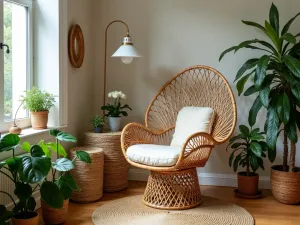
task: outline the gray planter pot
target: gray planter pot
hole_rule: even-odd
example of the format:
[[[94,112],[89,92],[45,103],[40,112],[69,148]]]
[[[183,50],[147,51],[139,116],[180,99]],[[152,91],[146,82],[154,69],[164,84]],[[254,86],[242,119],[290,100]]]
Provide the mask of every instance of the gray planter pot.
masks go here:
[[[109,126],[111,131],[114,132],[116,132],[120,131],[121,127],[121,117],[108,117]]]

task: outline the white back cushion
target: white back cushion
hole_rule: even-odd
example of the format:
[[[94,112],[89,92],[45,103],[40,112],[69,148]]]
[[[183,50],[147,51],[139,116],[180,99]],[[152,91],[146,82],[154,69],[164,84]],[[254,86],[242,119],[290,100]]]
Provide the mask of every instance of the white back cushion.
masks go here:
[[[187,140],[189,136],[195,133],[200,132],[204,132],[209,134],[211,133],[214,120],[215,114],[213,109],[208,107],[183,107],[179,112],[177,116],[175,131],[171,144],[171,146],[178,146],[182,147]]]

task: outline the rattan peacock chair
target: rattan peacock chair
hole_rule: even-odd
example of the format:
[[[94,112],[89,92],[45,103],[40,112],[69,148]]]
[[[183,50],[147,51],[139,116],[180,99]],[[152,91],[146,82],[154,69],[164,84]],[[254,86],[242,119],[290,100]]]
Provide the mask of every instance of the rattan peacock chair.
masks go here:
[[[147,110],[145,118],[146,126],[135,123],[128,124],[123,130],[121,140],[123,153],[128,162],[134,166],[152,171],[151,172],[143,198],[143,202],[148,206],[160,209],[186,209],[198,206],[202,202],[200,188],[197,174],[196,167],[204,167],[214,146],[224,143],[233,133],[236,123],[236,106],[234,97],[231,89],[228,83],[222,74],[213,68],[206,66],[194,66],[179,73],[165,84],[154,98]],[[128,158],[126,152],[129,147],[134,145],[143,144],[170,145],[171,140],[175,129],[175,125],[178,112],[185,106],[211,107],[216,113],[211,134],[201,132],[189,136],[182,148],[177,162],[172,166],[163,167],[151,166],[135,162]]]

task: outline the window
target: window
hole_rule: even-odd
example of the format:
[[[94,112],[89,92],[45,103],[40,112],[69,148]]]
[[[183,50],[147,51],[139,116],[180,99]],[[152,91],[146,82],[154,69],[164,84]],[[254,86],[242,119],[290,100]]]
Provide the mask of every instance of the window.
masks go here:
[[[21,104],[20,100],[20,96],[24,94],[24,91],[30,89],[32,82],[32,66],[33,62],[32,51],[32,0],[5,0],[0,2],[0,41],[3,45],[3,49],[0,49],[0,131],[7,131],[12,124],[16,112]],[[29,113],[21,107],[17,114],[18,125],[22,127],[30,126]]]

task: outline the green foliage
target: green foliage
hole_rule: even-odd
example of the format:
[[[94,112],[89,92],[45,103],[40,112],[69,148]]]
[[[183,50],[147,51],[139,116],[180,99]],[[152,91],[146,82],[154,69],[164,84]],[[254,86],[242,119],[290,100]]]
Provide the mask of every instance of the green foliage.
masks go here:
[[[73,143],[77,141],[75,137],[70,134],[61,131],[56,129],[53,129],[48,133],[56,139],[55,143],[51,142],[45,143],[42,140],[39,144],[40,148],[41,148],[45,155],[51,156],[51,152],[56,152],[58,158],[53,162],[51,163],[52,171],[52,181],[44,181],[40,189],[41,193],[41,197],[50,207],[55,208],[61,208],[63,205],[63,201],[71,197],[72,191],[80,190],[71,174],[67,173],[74,168],[74,162],[77,158],[84,162],[91,163],[91,159],[88,153],[83,151],[79,151],[72,160],[69,159],[67,154],[63,147],[59,142],[69,142]],[[57,178],[57,171],[59,171],[59,174]]]
[[[244,24],[260,29],[267,37],[268,41],[255,39],[243,42],[224,51],[220,56],[220,60],[228,53],[233,51],[236,52],[244,48],[255,50],[263,51],[264,55],[259,59],[249,59],[241,68],[237,73],[236,77],[238,94],[242,94],[246,83],[250,80],[254,80],[254,84],[244,92],[244,96],[258,94],[249,113],[249,123],[251,127],[255,124],[257,115],[261,108],[265,107],[268,112],[266,120],[267,120],[266,132],[268,145],[271,149],[275,149],[279,128],[282,124],[284,125],[289,139],[294,142],[297,141],[297,123],[295,115],[299,115],[300,99],[300,42],[297,43],[296,35],[289,33],[289,29],[294,20],[300,15],[300,13],[292,18],[288,22],[280,32],[279,21],[279,13],[276,6],[272,4],[269,14],[269,21],[265,21],[264,25],[249,21],[243,21]],[[253,72],[248,73],[249,69]]]
[[[100,108],[103,110],[108,112],[104,115],[106,116],[115,117],[125,116],[128,116],[128,114],[125,110],[127,109],[132,110],[129,106],[128,104],[122,105],[121,102],[121,96],[113,96],[113,98],[115,98],[113,105],[108,103]],[[109,95],[110,98],[110,94],[112,94],[111,92]]]
[[[104,117],[99,115],[96,115],[92,118],[91,123],[92,127],[95,128],[104,127],[105,125],[105,119]]]
[[[249,176],[251,172],[255,173],[259,167],[264,169],[263,161],[262,158],[266,157],[265,152],[268,152],[269,160],[274,161],[274,151],[268,148],[268,145],[263,141],[265,138],[263,132],[260,132],[259,128],[254,129],[250,129],[244,125],[239,126],[240,133],[236,136],[232,137],[229,141],[229,144],[226,149],[227,151],[229,146],[232,150],[229,160],[229,166],[234,168],[233,169],[235,173],[239,167],[246,168],[247,175]]]
[[[34,86],[31,90],[27,91],[25,91],[25,95],[21,96],[21,101],[24,101],[24,108],[27,109],[32,112],[48,111],[54,104],[55,100],[54,95],[44,91],[42,91],[35,87]]]
[[[5,194],[11,199],[14,204],[13,212],[9,212],[2,206],[0,206],[0,224],[5,224],[6,220],[11,218],[16,213],[23,213],[26,218],[26,213],[34,211],[36,204],[35,200],[32,196],[34,191],[31,185],[36,184],[35,189],[39,186],[38,182],[43,181],[49,173],[51,166],[51,162],[50,158],[45,155],[41,147],[37,145],[32,146],[28,143],[23,143],[21,148],[28,154],[26,154],[19,156],[15,156],[15,150],[19,145],[20,139],[18,135],[12,134],[8,134],[3,137],[0,141],[0,152],[7,151],[12,152],[12,156],[6,160],[0,163],[0,168],[6,170],[1,170],[0,173],[4,175],[10,179],[14,184],[14,194],[18,197],[18,202],[15,201],[10,194],[4,191],[0,191],[1,194]]]

